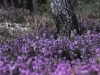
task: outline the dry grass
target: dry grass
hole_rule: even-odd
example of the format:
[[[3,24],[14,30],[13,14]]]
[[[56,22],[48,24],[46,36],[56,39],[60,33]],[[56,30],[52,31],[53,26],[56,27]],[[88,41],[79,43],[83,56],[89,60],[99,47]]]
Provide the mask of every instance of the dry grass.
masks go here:
[[[32,13],[30,13],[26,10],[22,9],[15,9],[9,8],[5,9],[4,8],[0,9],[2,13],[0,14],[1,18],[3,15],[3,17],[0,21],[0,25],[5,25],[7,27],[10,25],[14,25],[14,23],[19,24],[23,24],[24,26],[24,28],[21,28],[25,30],[26,27],[27,29],[25,32],[24,30],[22,34],[33,33],[37,31],[40,31],[38,30],[42,28],[46,28],[50,29],[55,28],[55,24],[54,20],[51,15],[45,13],[41,15]],[[25,12],[26,11],[28,12]]]

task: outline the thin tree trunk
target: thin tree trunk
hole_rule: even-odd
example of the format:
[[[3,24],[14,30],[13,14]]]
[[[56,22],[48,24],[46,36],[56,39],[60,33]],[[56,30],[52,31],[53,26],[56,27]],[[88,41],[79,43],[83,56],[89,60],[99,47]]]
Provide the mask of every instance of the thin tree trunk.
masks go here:
[[[35,13],[37,13],[37,0],[32,0],[32,5],[34,14]]]
[[[8,4],[7,0],[3,0],[3,6],[6,6],[4,7],[8,6]]]
[[[75,13],[74,15],[74,10],[72,5],[71,4],[71,0],[51,0],[50,3],[51,11],[54,17],[57,24],[56,25],[58,32],[58,37],[62,36],[66,36],[66,37],[70,38],[71,30],[76,29],[78,34],[79,32],[78,27],[78,23],[76,17]]]

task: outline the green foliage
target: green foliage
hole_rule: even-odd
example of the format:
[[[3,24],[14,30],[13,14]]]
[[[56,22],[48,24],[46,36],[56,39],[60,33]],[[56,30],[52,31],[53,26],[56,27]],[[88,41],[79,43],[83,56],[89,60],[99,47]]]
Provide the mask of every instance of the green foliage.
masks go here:
[[[99,2],[91,3],[87,3],[89,4],[85,3],[83,4],[78,6],[78,10],[82,10],[85,11],[89,9],[91,9],[100,8],[100,2],[98,1]]]

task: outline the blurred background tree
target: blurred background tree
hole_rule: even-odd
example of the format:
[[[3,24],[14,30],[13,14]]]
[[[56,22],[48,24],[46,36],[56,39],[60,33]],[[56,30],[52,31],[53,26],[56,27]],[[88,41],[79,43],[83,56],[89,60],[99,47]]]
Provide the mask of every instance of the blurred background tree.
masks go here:
[[[0,6],[4,6],[2,7],[8,6],[6,7],[13,5],[16,7],[18,7],[30,9],[31,12],[34,8],[35,11],[39,10],[37,11],[41,12],[48,12],[49,14],[50,11],[49,6],[50,2],[49,4],[50,0],[0,0]],[[92,9],[96,7],[99,8],[100,8],[100,0],[71,0],[72,4],[76,11],[77,10],[84,10],[84,11],[88,9]]]

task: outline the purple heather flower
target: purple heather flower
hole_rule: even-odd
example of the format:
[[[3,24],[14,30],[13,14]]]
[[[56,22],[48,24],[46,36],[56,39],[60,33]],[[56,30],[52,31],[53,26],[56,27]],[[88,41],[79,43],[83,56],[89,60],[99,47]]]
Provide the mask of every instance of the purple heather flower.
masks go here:
[[[62,52],[62,50],[59,50],[58,53],[61,54]]]
[[[28,70],[26,70],[25,73],[25,75],[30,75],[30,71]]]
[[[81,74],[84,75],[82,74],[87,74],[88,75],[89,73],[89,71],[87,70],[81,70]]]
[[[1,68],[4,64],[4,62],[2,61],[0,61],[0,66]]]
[[[99,72],[100,71],[97,67],[96,65],[92,65],[91,68],[92,66],[93,71]]]

